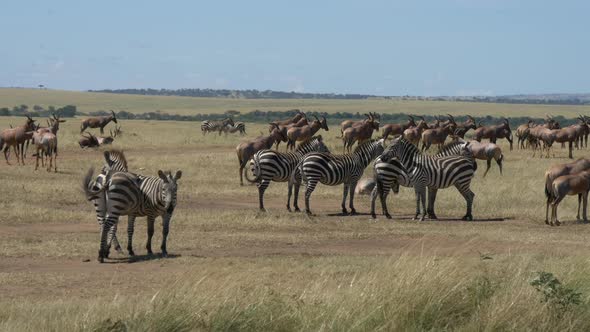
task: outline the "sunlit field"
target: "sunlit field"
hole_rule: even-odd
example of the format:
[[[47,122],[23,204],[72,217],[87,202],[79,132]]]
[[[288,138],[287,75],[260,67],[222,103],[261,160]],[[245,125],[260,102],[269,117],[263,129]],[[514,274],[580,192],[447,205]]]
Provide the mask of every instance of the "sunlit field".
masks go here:
[[[196,122],[119,121],[124,134],[111,146],[125,151],[132,172],[155,176],[158,170],[183,170],[168,242],[169,258],[145,255],[146,228],[144,218],[137,219],[134,243],[136,258],[114,252],[106,264],[98,264],[99,232],[92,203],[86,201],[81,188],[82,175],[91,167],[101,168],[103,148],[81,150],[77,144],[80,119],[67,119],[59,131],[58,173],[35,170],[30,148],[25,166],[17,166],[13,155],[10,166],[0,161],[0,237],[0,330],[88,330],[99,331],[148,330],[303,330],[463,330],[559,330],[582,331],[590,329],[589,226],[575,221],[577,199],[569,197],[560,205],[561,227],[551,227],[544,224],[545,202],[542,174],[552,164],[567,162],[567,149],[555,148],[556,158],[532,158],[532,151],[510,150],[504,141],[500,142],[505,156],[503,177],[494,162],[486,178],[481,177],[486,164],[481,160],[471,187],[475,195],[473,222],[460,221],[466,204],[455,188],[439,191],[436,208],[440,221],[412,222],[415,205],[413,188],[401,188],[399,195],[390,194],[388,204],[394,220],[384,219],[378,207],[378,219],[370,220],[368,196],[357,196],[355,204],[360,216],[339,216],[342,187],[319,186],[310,198],[315,217],[286,212],[286,183],[273,183],[265,194],[267,213],[258,212],[257,189],[252,185],[240,186],[235,148],[239,142],[267,132],[267,125],[247,124],[247,136],[202,135]],[[140,112],[158,109],[172,113],[221,112],[227,109],[249,110],[257,108],[345,111],[376,111],[505,115],[527,109],[530,115],[545,115],[544,106],[448,103],[419,104],[384,101],[241,101],[170,97],[108,96],[84,93],[72,94],[80,98],[70,101],[84,111],[113,108]],[[543,298],[529,283],[539,270],[553,273],[565,285],[581,293],[581,303],[564,307]],[[332,125],[329,132],[320,132],[332,152],[342,153],[338,127]],[[65,105],[39,91],[27,104]],[[552,115],[578,114],[579,108],[551,105]],[[0,128],[21,124],[22,118],[0,117]],[[120,221],[119,238],[126,248],[126,217]],[[154,246],[158,254],[162,224],[158,218]],[[0,100],[6,105],[21,104],[16,94]],[[186,100],[186,104],[165,107],[167,98]],[[574,157],[589,156],[588,150],[574,150]],[[370,166],[364,176],[373,174]]]

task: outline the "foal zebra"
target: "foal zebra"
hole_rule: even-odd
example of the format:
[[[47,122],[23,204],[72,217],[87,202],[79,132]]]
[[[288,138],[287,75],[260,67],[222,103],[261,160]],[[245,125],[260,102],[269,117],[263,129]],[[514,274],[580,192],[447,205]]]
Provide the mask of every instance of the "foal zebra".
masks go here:
[[[290,211],[290,201],[292,185],[291,176],[293,172],[307,153],[314,152],[330,152],[323,142],[323,137],[320,135],[313,137],[309,140],[300,144],[294,152],[280,153],[280,152],[268,149],[258,151],[250,161],[252,172],[255,176],[254,180],[249,179],[247,175],[246,178],[249,182],[257,183],[259,194],[259,206],[261,211],[265,211],[263,199],[265,190],[267,189],[271,181],[280,182],[284,182],[289,181],[289,190],[287,207]]]
[[[302,180],[306,185],[305,199],[306,213],[312,214],[310,209],[309,200],[312,193],[319,182],[323,184],[332,186],[343,184],[344,188],[342,204],[342,210],[343,214],[348,214],[345,205],[348,193],[350,190],[350,199],[349,204],[351,216],[357,213],[354,207],[354,190],[365,169],[371,161],[381,154],[384,150],[384,139],[377,140],[369,140],[356,147],[352,154],[334,155],[328,153],[314,152],[306,155],[301,162],[296,172],[294,172],[295,194],[294,202],[295,210],[299,210],[297,204],[299,188]]]
[[[201,122],[201,130],[204,136],[206,133],[218,131],[221,135],[221,131],[228,125],[234,126],[234,124],[233,119],[229,118],[226,118],[222,120],[206,120]]]
[[[166,244],[170,220],[176,204],[177,188],[177,181],[183,173],[178,170],[174,176],[169,172],[158,171],[158,177],[149,177],[126,172],[120,172],[108,173],[106,181],[100,190],[92,190],[90,184],[93,172],[91,168],[84,179],[83,185],[87,199],[92,199],[100,193],[104,193],[105,203],[101,215],[105,216],[101,230],[100,248],[97,260],[102,263],[108,254],[108,237],[113,235],[112,232],[117,229],[112,226],[117,225],[119,216],[124,215],[129,216],[128,229],[128,244],[127,248],[130,255],[134,255],[132,247],[132,241],[135,217],[147,216],[148,222],[148,237],[146,247],[148,254],[152,254],[151,242],[154,231],[155,218],[161,216],[163,220],[163,235],[161,247],[163,257],[167,255]]]
[[[98,224],[102,228],[105,218],[104,212],[106,211],[106,200],[105,193],[101,190],[106,182],[108,172],[127,172],[128,170],[127,162],[123,152],[119,150],[104,151],[105,164],[95,180],[89,183],[90,187],[89,189],[93,192],[97,192],[96,195],[88,199],[93,201],[95,207]],[[109,233],[111,236],[108,241],[109,249],[112,242],[115,246],[115,248],[119,253],[123,253],[121,247],[116,237],[117,225],[115,224],[112,231]],[[107,258],[108,256],[108,250],[107,252]]]
[[[430,219],[437,219],[434,209],[434,205],[436,198],[437,190],[454,185],[465,199],[467,204],[467,210],[463,220],[473,220],[472,213],[472,205],[475,194],[468,188],[478,166],[463,143],[453,143],[442,149],[440,153],[434,156],[422,155],[415,146],[403,138],[399,138],[394,141],[381,156],[381,160],[388,161],[395,157],[405,170],[411,184],[415,188],[416,198],[416,209],[415,220],[420,214],[420,203],[424,212],[420,217],[422,221],[427,213]],[[428,187],[428,209],[426,209],[426,191]],[[403,176],[404,184],[409,184]],[[451,155],[457,152],[462,155]]]

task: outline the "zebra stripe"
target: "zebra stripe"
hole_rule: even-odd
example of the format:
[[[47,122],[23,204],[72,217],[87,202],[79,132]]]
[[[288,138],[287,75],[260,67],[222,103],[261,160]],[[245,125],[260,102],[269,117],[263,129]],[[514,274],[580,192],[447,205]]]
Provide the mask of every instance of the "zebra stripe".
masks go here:
[[[159,177],[149,177],[126,172],[120,172],[108,173],[106,182],[100,192],[104,192],[105,205],[101,214],[105,216],[101,231],[100,249],[98,259],[102,263],[107,256],[108,250],[107,238],[112,237],[120,215],[125,215],[129,216],[128,231],[128,250],[130,255],[134,255],[132,247],[132,241],[135,217],[147,216],[148,222],[148,239],[146,247],[148,254],[152,254],[151,241],[154,231],[155,218],[161,216],[163,220],[163,236],[161,248],[163,256],[167,256],[166,241],[169,230],[169,222],[176,204],[177,185],[176,181],[180,178],[182,173],[178,170],[174,178],[170,172],[165,173],[158,171]],[[92,175],[90,171],[84,180],[86,189]],[[90,199],[96,193],[89,189],[85,192]]]
[[[297,203],[299,187],[302,179],[306,183],[305,204],[307,213],[311,214],[309,200],[311,195],[318,183],[332,186],[343,184],[344,188],[342,204],[342,213],[347,214],[345,204],[348,193],[350,190],[350,197],[349,206],[351,210],[351,214],[357,214],[354,205],[354,190],[365,169],[369,163],[383,152],[384,148],[384,139],[378,140],[370,140],[356,147],[352,154],[334,155],[327,153],[314,152],[305,156],[294,174],[295,192],[295,197],[294,201],[295,209],[298,210]]]
[[[95,207],[96,214],[99,227],[102,227],[104,223],[105,217],[104,213],[106,205],[106,199],[104,193],[100,190],[105,186],[108,172],[127,172],[128,170],[127,162],[123,152],[119,150],[104,151],[105,164],[102,169],[101,172],[94,181],[90,182],[89,189],[93,192],[99,192],[91,198]],[[112,243],[115,247],[118,252],[122,253],[121,247],[116,237],[117,226],[115,223],[111,232],[112,236],[108,240],[109,250]],[[107,258],[108,256],[108,250],[107,252]]]
[[[245,124],[242,122],[236,122],[234,125],[228,124],[222,128],[222,130],[227,136],[227,133],[233,133],[238,132],[243,135],[244,134],[246,134],[245,128]]]
[[[431,219],[437,219],[434,209],[434,205],[436,198],[437,190],[454,185],[466,200],[467,210],[464,220],[472,220],[472,205],[475,194],[469,189],[471,180],[477,167],[472,155],[466,148],[466,143],[451,143],[434,156],[422,155],[418,149],[408,141],[402,138],[395,139],[381,157],[381,160],[391,161],[394,157],[398,159],[397,168],[392,173],[398,172],[402,174],[400,183],[408,184],[405,176],[409,177],[409,185],[414,187],[416,194],[416,219],[420,213],[420,203],[424,212],[419,220],[423,220],[426,212]],[[380,180],[391,183],[396,176],[395,174]],[[426,209],[426,188],[428,188],[428,209]],[[403,165],[403,170],[399,172],[399,165]],[[452,155],[457,152],[461,155]],[[386,204],[382,200],[382,205]]]
[[[261,211],[265,211],[263,199],[264,199],[264,193],[272,181],[279,182],[284,182],[289,181],[288,190],[288,198],[287,207],[290,212],[290,201],[293,183],[290,180],[293,172],[307,153],[314,152],[330,152],[323,142],[322,135],[312,137],[311,139],[299,145],[294,152],[283,153],[268,149],[258,151],[250,161],[252,172],[255,176],[255,180],[250,180],[247,176],[246,179],[250,182],[256,182],[258,187],[259,195],[259,207]]]
[[[221,135],[221,131],[228,125],[234,126],[234,121],[230,118],[226,118],[222,120],[206,120],[201,122],[201,130],[204,136],[206,133],[218,131]]]

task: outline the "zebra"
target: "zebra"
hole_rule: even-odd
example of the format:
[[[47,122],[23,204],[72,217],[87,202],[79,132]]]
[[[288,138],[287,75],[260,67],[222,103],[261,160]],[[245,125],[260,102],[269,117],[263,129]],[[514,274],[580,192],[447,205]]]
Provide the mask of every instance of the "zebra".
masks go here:
[[[300,144],[294,152],[289,152],[283,153],[269,149],[258,151],[250,161],[252,172],[256,178],[252,180],[246,175],[246,179],[250,182],[257,183],[259,194],[259,207],[261,211],[265,211],[263,199],[264,199],[264,193],[272,181],[279,182],[284,182],[289,181],[289,190],[287,207],[290,212],[290,200],[292,189],[291,175],[305,155],[311,152],[324,152],[329,153],[329,150],[324,143],[321,135],[313,137],[309,140]]]
[[[90,199],[94,204],[98,223],[101,228],[104,222],[105,215],[103,214],[106,206],[106,198],[103,192],[100,191],[106,182],[107,174],[110,172],[127,172],[128,168],[127,161],[123,152],[119,150],[113,150],[109,151],[104,151],[105,164],[98,175],[95,180],[89,183],[90,187],[89,189],[94,192],[98,192],[95,196]],[[108,241],[110,249],[111,242],[115,247],[115,248],[119,253],[123,253],[121,247],[116,237],[117,224],[115,224],[110,234],[112,235]],[[107,252],[107,258],[108,256],[108,250]]]
[[[204,135],[209,132],[213,132],[218,131],[221,135],[221,131],[228,125],[234,126],[234,124],[233,119],[229,118],[226,118],[222,120],[206,120],[201,122],[201,130],[203,134]]]
[[[410,187],[414,186],[403,164],[397,158],[393,158],[387,161],[382,160],[382,156],[379,156],[375,161],[373,168],[374,178],[376,184],[371,193],[371,218],[376,219],[375,206],[376,196],[379,195],[383,213],[388,219],[392,218],[388,211],[386,203],[387,197],[391,189],[396,195],[399,191],[399,186]],[[453,142],[444,146],[434,157],[442,157],[456,155],[469,155],[468,144],[464,142]],[[474,160],[474,166],[477,167],[477,164]]]
[[[475,195],[470,189],[470,183],[477,167],[475,162],[471,155],[464,155],[430,156],[424,155],[412,144],[404,138],[396,138],[382,155],[380,159],[388,161],[395,157],[401,162],[408,173],[416,194],[416,213],[414,219],[417,219],[420,214],[420,203],[424,212],[420,217],[421,222],[427,213],[430,219],[437,219],[434,208],[437,190],[454,185],[465,199],[467,204],[467,210],[463,220],[473,220],[472,211],[472,205]],[[426,209],[426,190],[428,187],[428,209]],[[448,152],[448,148],[443,150]]]
[[[350,197],[349,206],[351,210],[349,215],[355,215],[356,211],[354,207],[354,190],[365,169],[371,161],[381,154],[384,150],[384,139],[378,140],[369,140],[357,146],[351,154],[337,155],[333,155],[328,153],[316,152],[310,153],[305,156],[294,173],[293,178],[295,186],[295,194],[294,201],[295,211],[299,210],[297,204],[299,188],[302,180],[306,185],[305,199],[306,213],[311,216],[309,200],[312,193],[319,182],[323,184],[332,186],[343,184],[344,188],[342,204],[342,214],[348,215],[345,205],[348,193],[350,190]]]
[[[229,125],[224,126],[220,132],[220,134],[222,130],[225,134],[226,135],[229,133],[233,133],[238,132],[242,135],[245,135],[246,133],[245,128],[245,124],[242,122],[237,122],[232,125],[228,124]]]
[[[181,178],[182,173],[179,169],[174,176],[169,172],[158,171],[158,177],[151,177],[125,172],[109,172],[105,183],[100,190],[92,190],[90,185],[93,169],[90,169],[84,179],[83,184],[86,196],[89,200],[102,192],[105,198],[105,205],[102,212],[104,219],[101,229],[100,248],[97,261],[103,263],[108,253],[108,238],[112,236],[112,231],[117,230],[113,226],[117,224],[119,216],[128,215],[128,244],[127,248],[130,256],[135,256],[132,246],[132,240],[134,229],[134,222],[136,217],[147,216],[148,222],[148,237],[146,247],[148,254],[152,254],[151,242],[154,231],[155,218],[161,216],[163,220],[163,235],[161,247],[162,256],[167,256],[166,244],[170,220],[177,202],[177,180]]]

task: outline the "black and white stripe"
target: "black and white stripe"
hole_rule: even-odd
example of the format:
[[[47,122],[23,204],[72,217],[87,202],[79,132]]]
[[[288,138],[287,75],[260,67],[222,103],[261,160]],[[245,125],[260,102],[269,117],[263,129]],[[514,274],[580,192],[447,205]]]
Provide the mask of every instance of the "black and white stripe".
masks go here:
[[[349,206],[351,210],[351,214],[357,214],[354,205],[354,190],[365,169],[369,163],[383,152],[384,148],[384,139],[367,141],[356,147],[352,154],[336,155],[316,152],[306,155],[298,167],[298,171],[294,172],[295,194],[294,204],[297,211],[298,209],[297,202],[298,196],[298,192],[301,180],[306,184],[305,202],[307,214],[311,214],[309,200],[311,195],[318,183],[332,186],[343,184],[344,188],[342,204],[342,213],[347,214],[345,204],[348,193],[350,190],[350,199]]]
[[[237,122],[233,124],[234,125],[228,124],[222,128],[222,130],[226,135],[229,133],[234,133],[238,132],[242,135],[246,134],[244,122]]]
[[[234,121],[230,118],[226,118],[222,120],[206,120],[201,122],[201,128],[203,135],[210,132],[219,132],[220,135],[222,131],[222,130],[228,125],[234,126]]]
[[[105,219],[106,201],[104,191],[101,190],[106,182],[107,174],[110,172],[128,172],[128,165],[124,153],[118,150],[104,151],[105,164],[95,180],[90,182],[89,184],[91,192],[98,192],[95,196],[91,198],[95,207],[95,208],[98,223],[101,229]],[[114,229],[110,232],[111,236],[108,240],[109,250],[112,243],[114,245],[116,250],[121,253],[122,251],[121,247],[116,237],[116,223],[113,227]],[[108,256],[108,250],[107,252],[107,258]]]
[[[418,149],[408,141],[403,138],[399,138],[394,141],[381,156],[381,160],[390,161],[395,157],[400,163],[396,165],[402,165],[406,175],[400,178],[407,184],[405,176],[409,177],[409,183],[414,187],[416,194],[416,219],[420,213],[420,203],[424,212],[419,219],[424,220],[426,212],[431,219],[437,219],[434,208],[437,190],[454,185],[465,199],[467,204],[467,211],[464,220],[472,220],[472,205],[475,194],[470,189],[470,184],[477,166],[472,156],[464,143],[454,143],[442,149],[440,153],[434,156],[422,155]],[[426,191],[428,187],[428,208],[426,210]],[[461,155],[452,155],[457,152]]]
[[[108,252],[108,238],[112,236],[112,232],[117,229],[112,227],[118,223],[119,216],[125,215],[129,216],[128,231],[128,250],[130,255],[134,255],[132,247],[132,240],[135,217],[147,216],[148,222],[148,239],[146,247],[148,254],[152,254],[151,241],[154,231],[155,218],[161,216],[163,220],[163,236],[161,248],[163,256],[167,255],[166,246],[166,241],[169,230],[169,222],[176,204],[177,181],[181,176],[181,171],[177,171],[174,177],[170,172],[158,171],[158,177],[149,177],[126,172],[108,172],[106,181],[101,189],[97,191],[91,190],[89,186],[92,175],[92,169],[84,180],[84,186],[87,198],[92,199],[97,194],[103,191],[105,199],[105,205],[101,214],[105,216],[101,231],[100,249],[98,259],[102,263]]]
[[[255,176],[255,180],[250,180],[247,176],[246,178],[248,181],[257,183],[259,194],[259,206],[260,210],[264,211],[264,193],[272,181],[279,182],[284,182],[289,181],[289,190],[287,207],[290,211],[290,200],[292,189],[292,183],[291,179],[293,172],[307,153],[314,152],[330,152],[323,142],[322,135],[313,137],[309,140],[300,144],[294,152],[283,153],[268,149],[258,151],[250,161],[252,172]]]

